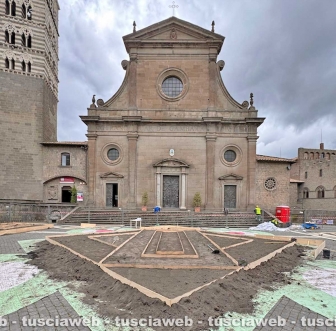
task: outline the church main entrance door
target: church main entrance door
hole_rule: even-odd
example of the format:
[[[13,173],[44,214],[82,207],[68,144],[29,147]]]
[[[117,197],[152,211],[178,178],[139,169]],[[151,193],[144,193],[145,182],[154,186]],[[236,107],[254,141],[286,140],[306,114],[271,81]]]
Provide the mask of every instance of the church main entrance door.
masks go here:
[[[179,208],[179,176],[175,176],[165,175],[163,177],[163,207],[178,208]]]
[[[110,183],[106,184],[106,207],[118,207],[118,184],[113,184]]]
[[[236,208],[236,185],[224,185],[224,207],[227,208]]]

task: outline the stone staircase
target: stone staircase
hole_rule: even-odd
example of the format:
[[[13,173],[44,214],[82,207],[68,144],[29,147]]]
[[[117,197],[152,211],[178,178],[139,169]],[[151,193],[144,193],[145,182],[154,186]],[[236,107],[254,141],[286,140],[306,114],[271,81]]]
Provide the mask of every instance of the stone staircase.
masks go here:
[[[138,210],[123,210],[107,208],[93,208],[83,207],[78,209],[73,213],[67,217],[63,218],[62,224],[76,224],[85,223],[117,225],[129,225],[131,219],[142,218],[142,226],[167,225],[175,225],[195,227],[207,227],[222,228],[226,227],[233,228],[245,228],[258,225],[254,213],[248,212],[231,212],[226,216],[221,212],[208,212],[206,211],[198,213],[183,211],[170,211],[164,210],[155,215],[152,211],[143,212]]]

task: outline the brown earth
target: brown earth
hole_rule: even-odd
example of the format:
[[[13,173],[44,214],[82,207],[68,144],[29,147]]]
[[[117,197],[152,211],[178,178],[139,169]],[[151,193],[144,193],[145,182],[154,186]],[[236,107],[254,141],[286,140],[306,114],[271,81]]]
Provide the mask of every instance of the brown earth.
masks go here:
[[[82,282],[76,290],[85,294],[84,302],[95,307],[98,313],[102,316],[113,319],[117,316],[121,318],[145,318],[149,316],[153,318],[183,318],[187,316],[194,322],[192,327],[152,327],[156,330],[206,330],[207,318],[220,316],[227,312],[252,313],[254,308],[252,300],[260,290],[269,289],[273,286],[287,283],[289,278],[282,273],[289,272],[303,261],[301,257],[304,249],[300,246],[294,246],[286,249],[275,257],[252,270],[242,270],[222,280],[218,280],[211,285],[193,294],[170,307],[159,300],[149,298],[135,289],[112,278],[95,265],[76,256],[63,248],[54,246],[47,242],[37,243],[38,249],[30,254],[31,259],[28,263],[35,265],[49,273],[50,277],[59,280],[72,281],[77,280]],[[197,321],[205,321],[199,325]],[[175,285],[172,278],[171,286]]]

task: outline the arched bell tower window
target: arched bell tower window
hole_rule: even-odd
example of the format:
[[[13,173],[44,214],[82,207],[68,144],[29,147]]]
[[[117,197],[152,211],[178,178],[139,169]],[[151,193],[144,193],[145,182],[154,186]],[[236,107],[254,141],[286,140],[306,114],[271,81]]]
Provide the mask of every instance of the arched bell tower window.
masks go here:
[[[28,20],[32,20],[32,8],[30,5],[27,10],[27,18]]]
[[[8,43],[9,43],[10,38],[9,37],[9,33],[6,29],[5,34],[5,42]]]
[[[12,16],[16,16],[16,5],[15,1],[12,1],[11,8],[11,14]]]
[[[308,199],[309,197],[309,189],[305,187],[303,190],[303,197],[304,199]]]
[[[11,44],[15,44],[15,32],[12,32],[11,35],[10,42]]]
[[[15,61],[13,58],[11,61],[11,69],[15,70]]]
[[[24,48],[26,45],[26,37],[24,33],[23,33],[21,37],[21,44]]]
[[[23,72],[26,72],[26,65],[25,61],[21,61],[23,62],[20,64],[22,64],[22,68],[21,68]]]
[[[317,194],[317,198],[325,198],[325,190],[323,186],[319,186],[316,190]]]
[[[30,48],[32,47],[32,39],[30,34],[27,39],[27,47]]]
[[[5,13],[6,15],[10,15],[10,5],[8,0],[6,0],[5,3]]]
[[[26,8],[25,4],[22,4],[22,18],[26,18]]]
[[[27,72],[30,73],[31,71],[31,62],[28,62],[27,67]]]
[[[8,58],[6,58],[5,61],[5,68],[9,69],[10,67],[10,63]]]

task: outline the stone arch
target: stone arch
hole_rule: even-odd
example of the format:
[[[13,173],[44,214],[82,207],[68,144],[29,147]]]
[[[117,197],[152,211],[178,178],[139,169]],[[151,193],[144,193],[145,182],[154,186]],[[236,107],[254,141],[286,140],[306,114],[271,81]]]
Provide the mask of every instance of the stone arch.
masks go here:
[[[315,153],[311,152],[309,154],[309,159],[312,160],[314,159],[314,154]]]
[[[308,159],[308,152],[305,152],[304,155],[304,159]]]
[[[325,188],[322,186],[320,186],[315,189],[317,190],[315,190],[317,195],[316,196],[316,197],[322,199],[320,198],[325,198]]]
[[[316,152],[315,155],[315,159],[319,159],[320,157],[320,156],[319,152]]]

